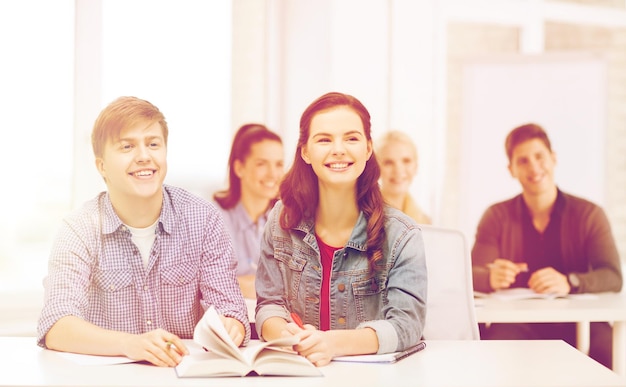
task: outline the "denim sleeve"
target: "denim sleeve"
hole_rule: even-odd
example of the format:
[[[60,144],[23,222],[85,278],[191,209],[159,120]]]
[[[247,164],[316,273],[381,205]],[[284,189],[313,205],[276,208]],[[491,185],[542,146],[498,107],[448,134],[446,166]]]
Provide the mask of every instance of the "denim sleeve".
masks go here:
[[[281,317],[289,321],[286,303],[283,295],[285,295],[285,285],[280,270],[278,262],[274,259],[274,251],[273,240],[275,232],[281,234],[282,232],[278,223],[278,215],[280,211],[279,203],[271,212],[268,218],[261,241],[261,248],[259,261],[255,281],[255,285],[257,296],[257,303],[255,317],[255,324],[259,338],[262,338],[261,333],[262,327],[265,321],[271,317]]]
[[[387,300],[385,304],[383,314],[386,320],[370,322],[369,326],[376,329],[379,341],[379,353],[405,350],[418,342],[421,338],[425,323],[427,291],[427,272],[426,267],[424,242],[420,229],[416,226],[405,228],[402,233],[392,240],[390,256],[387,290]],[[396,336],[394,341],[392,330]],[[389,329],[389,324],[393,329]]]
[[[373,321],[369,321],[358,324],[357,329],[364,328],[372,328],[376,333],[379,345],[377,354],[383,354],[398,351],[398,337],[394,325],[385,320],[377,320]]]

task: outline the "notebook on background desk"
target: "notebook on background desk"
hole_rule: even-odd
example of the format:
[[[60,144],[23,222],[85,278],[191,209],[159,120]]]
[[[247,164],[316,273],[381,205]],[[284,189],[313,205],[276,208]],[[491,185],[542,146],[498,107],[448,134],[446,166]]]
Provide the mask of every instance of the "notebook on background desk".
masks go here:
[[[500,289],[490,293],[474,291],[474,297],[478,299],[487,298],[491,298],[501,300],[512,300],[535,299],[554,299],[561,298],[592,299],[597,298],[597,295],[589,293],[561,295],[559,295],[552,293],[538,293],[529,288],[510,288],[508,289]]]

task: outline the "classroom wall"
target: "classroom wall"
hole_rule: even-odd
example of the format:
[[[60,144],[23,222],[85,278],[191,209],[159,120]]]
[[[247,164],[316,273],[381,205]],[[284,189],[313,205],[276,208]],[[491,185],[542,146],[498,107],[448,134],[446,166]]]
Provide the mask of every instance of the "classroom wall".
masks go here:
[[[237,32],[233,50],[240,59],[244,54],[248,62],[235,63],[233,69],[233,126],[250,120],[252,111],[282,135],[285,143],[287,164],[291,164],[298,133],[299,116],[309,103],[319,96],[329,91],[340,91],[355,95],[365,104],[372,116],[372,132],[375,139],[391,128],[406,131],[418,145],[420,156],[420,171],[412,188],[421,205],[435,210],[439,199],[438,186],[437,161],[442,159],[443,147],[440,140],[445,131],[436,129],[443,124],[442,111],[435,106],[442,95],[437,94],[443,74],[433,63],[442,61],[441,53],[435,51],[437,38],[435,1],[389,0],[334,0],[283,2],[277,1],[235,0],[233,11],[237,25],[261,29],[245,33]],[[250,73],[261,76],[255,80],[250,80]]]
[[[546,23],[546,51],[553,52],[576,50],[589,50],[603,53],[607,61],[607,107],[606,142],[606,155],[605,166],[606,170],[605,209],[610,220],[622,260],[626,259],[626,105],[626,27],[610,28],[596,26],[574,25],[562,23]],[[619,1],[611,3],[619,6]],[[584,157],[584,149],[582,149],[581,156]]]
[[[621,258],[626,260],[626,176],[626,28],[609,28],[590,25],[578,25],[550,22],[545,24],[545,52],[550,54],[583,52],[601,54],[606,62],[607,69],[606,90],[606,115],[604,132],[596,134],[604,138],[605,151],[603,155],[604,159],[604,198],[603,205],[611,223]],[[461,187],[462,180],[459,175],[463,161],[461,148],[462,96],[462,73],[464,64],[477,55],[494,54],[513,54],[519,52],[519,28],[495,25],[485,25],[465,23],[451,23],[448,28],[448,98],[447,103],[448,119],[447,166],[444,194],[445,212],[442,220],[448,224],[454,224],[458,218],[460,202],[456,198],[456,194],[469,187]],[[586,157],[587,149],[577,141],[573,140],[567,143],[560,143],[557,147],[577,146],[581,159]],[[503,151],[503,145],[497,150],[499,158]],[[593,131],[588,131],[587,136],[594,136]],[[507,174],[503,173],[500,178],[507,179]],[[558,183],[559,165],[556,174]],[[502,145],[504,137],[500,135]],[[572,110],[571,115],[578,114]],[[550,133],[550,127],[545,129]]]
[[[266,12],[264,39],[270,49],[261,54],[272,82],[265,85],[272,97],[266,101],[268,106],[277,106],[269,117],[286,139],[288,164],[293,157],[293,145],[297,138],[297,121],[306,104],[325,91],[339,90],[354,94],[364,102],[372,114],[374,136],[391,128],[407,131],[418,144],[420,156],[420,170],[411,192],[438,225],[463,229],[469,240],[473,241],[473,226],[467,226],[462,215],[468,211],[460,197],[464,192],[485,188],[471,186],[462,175],[464,162],[462,148],[463,68],[468,61],[487,55],[530,55],[567,53],[600,54],[606,61],[606,118],[598,135],[605,144],[603,159],[603,205],[610,219],[621,256],[626,257],[626,157],[626,100],[626,18],[624,2],[588,1],[543,2],[543,12],[526,3],[492,2],[487,10],[477,12],[469,2],[441,1],[379,0],[281,2],[266,1],[263,8],[256,3],[257,10]],[[504,142],[504,132],[512,128],[499,128],[496,134]],[[510,179],[507,173],[493,179]],[[249,4],[252,0],[235,0],[241,4]],[[500,145],[495,151],[499,157],[503,151]],[[246,42],[241,40],[239,48],[245,50]],[[585,149],[580,149],[581,158],[585,156]],[[354,17],[358,7],[359,17]]]

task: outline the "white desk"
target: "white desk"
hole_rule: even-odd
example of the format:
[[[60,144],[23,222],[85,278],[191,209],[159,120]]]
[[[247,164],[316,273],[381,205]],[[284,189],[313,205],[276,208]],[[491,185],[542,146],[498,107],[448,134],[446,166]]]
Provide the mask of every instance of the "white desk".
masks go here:
[[[626,386],[626,380],[562,341],[428,341],[426,349],[394,364],[333,363],[321,368],[324,377],[258,377],[206,379],[178,379],[173,368],[161,368],[144,364],[125,364],[102,366],[79,365],[68,360],[51,351],[41,349],[35,345],[35,339],[30,337],[0,337],[0,363],[2,367],[0,374],[0,386],[125,386],[129,387],[150,386],[266,386],[270,387],[291,386],[305,387],[322,386],[430,386],[496,387],[519,386]]]
[[[592,295],[596,297],[575,296],[568,298],[560,298],[548,300],[542,299],[510,300],[502,300],[491,298],[482,298],[476,299],[476,315],[478,323],[513,323],[536,322],[577,322],[577,346],[583,353],[588,353],[589,347],[590,322],[612,322],[613,328],[613,370],[622,375],[626,375],[626,293],[601,293]]]

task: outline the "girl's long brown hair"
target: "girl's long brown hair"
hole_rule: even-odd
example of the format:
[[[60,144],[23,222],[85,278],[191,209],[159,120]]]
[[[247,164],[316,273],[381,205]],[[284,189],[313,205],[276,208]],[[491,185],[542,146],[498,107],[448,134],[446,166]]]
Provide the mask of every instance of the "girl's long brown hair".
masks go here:
[[[305,163],[301,156],[301,150],[307,143],[310,133],[310,125],[314,116],[323,111],[341,106],[349,107],[360,116],[367,140],[372,141],[370,114],[362,103],[353,96],[336,92],[332,92],[321,96],[310,104],[301,116],[299,137],[293,163],[290,169],[286,174],[280,186],[280,197],[284,204],[280,217],[280,224],[283,229],[293,228],[303,220],[313,218],[318,204],[318,179],[311,165]],[[378,183],[380,175],[380,168],[373,152],[371,157],[367,162],[364,170],[357,180],[357,205],[364,214],[367,220],[367,254],[372,274],[377,268],[377,263],[382,257],[382,245],[385,238],[383,200]]]

